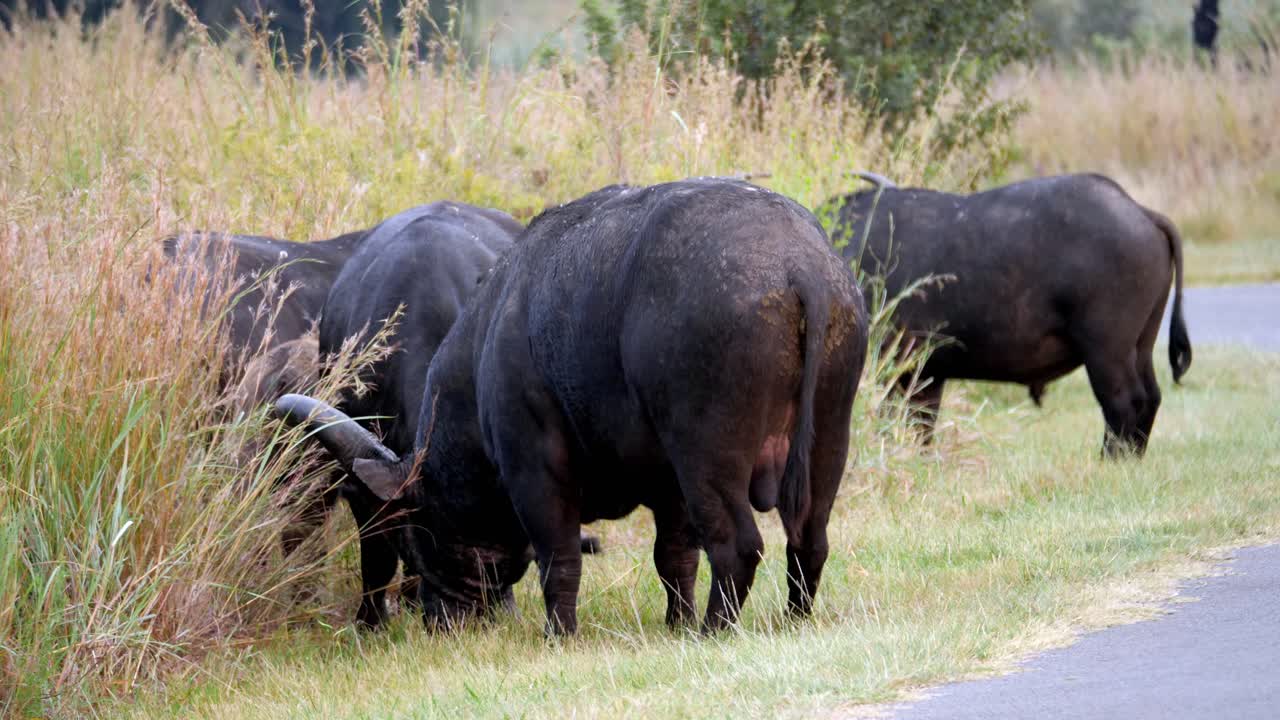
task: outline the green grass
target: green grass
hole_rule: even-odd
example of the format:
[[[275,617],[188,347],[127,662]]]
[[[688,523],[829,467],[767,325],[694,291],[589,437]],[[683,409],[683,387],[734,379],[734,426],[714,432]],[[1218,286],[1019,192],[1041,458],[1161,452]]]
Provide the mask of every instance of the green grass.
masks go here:
[[[1280,282],[1280,238],[1255,238],[1216,243],[1200,243],[1188,242],[1184,244],[1185,283],[1189,285],[1214,285],[1273,282]]]
[[[541,602],[529,577],[518,588],[520,615],[451,634],[428,635],[414,617],[401,617],[390,632],[370,638],[346,630],[314,629],[283,634],[251,656],[211,662],[210,676],[190,678],[121,711],[147,717],[272,718],[300,717],[738,717],[831,715],[857,704],[889,700],[916,686],[1007,666],[1010,659],[1065,640],[1074,631],[1143,615],[1170,586],[1169,577],[1189,570],[1185,560],[1216,557],[1215,548],[1273,538],[1280,529],[1280,423],[1273,401],[1280,393],[1280,358],[1237,350],[1202,351],[1183,386],[1174,387],[1162,369],[1165,397],[1148,455],[1143,461],[1105,463],[1098,459],[1102,420],[1080,371],[1051,388],[1044,411],[1033,408],[1020,387],[970,385],[947,401],[939,450],[897,450],[891,458],[867,452],[851,466],[832,526],[832,549],[814,621],[795,624],[783,620],[784,574],[778,524],[765,517],[767,551],[740,630],[709,639],[668,631],[662,624],[662,597],[650,559],[651,522],[646,514],[598,526],[609,552],[586,562],[579,637],[564,642],[543,639]]]

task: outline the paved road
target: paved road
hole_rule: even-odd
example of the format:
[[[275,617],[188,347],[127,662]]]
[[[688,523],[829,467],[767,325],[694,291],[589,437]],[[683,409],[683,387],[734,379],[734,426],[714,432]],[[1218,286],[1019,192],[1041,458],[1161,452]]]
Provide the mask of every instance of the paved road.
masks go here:
[[[1184,289],[1184,314],[1193,349],[1198,345],[1227,344],[1245,345],[1261,349],[1280,351],[1280,283]],[[1162,325],[1160,342],[1167,342],[1168,311],[1166,307],[1166,317]]]
[[[1065,720],[1176,718],[1180,720],[1274,720],[1280,716],[1280,544],[1237,551],[1236,558],[1225,566],[1229,574],[1186,583],[1182,593],[1200,600],[1176,606],[1172,614],[1158,619],[1104,630],[1087,636],[1068,648],[1047,652],[1026,663],[1022,672],[998,678],[946,685],[931,691],[928,698],[913,705],[897,706],[893,720],[1002,720],[1006,719]]]
[[[1172,613],[1161,618],[1090,634],[1068,648],[1047,652],[1025,663],[1021,671],[1004,677],[946,685],[930,691],[924,701],[892,707],[894,720],[1011,720],[1015,719],[1132,720],[1175,718],[1182,720],[1275,720],[1280,717],[1280,544],[1242,550],[1224,566],[1228,574],[1183,584],[1182,594],[1200,600],[1171,607]],[[1186,289],[1184,312],[1193,346],[1240,345],[1280,352],[1280,284]]]

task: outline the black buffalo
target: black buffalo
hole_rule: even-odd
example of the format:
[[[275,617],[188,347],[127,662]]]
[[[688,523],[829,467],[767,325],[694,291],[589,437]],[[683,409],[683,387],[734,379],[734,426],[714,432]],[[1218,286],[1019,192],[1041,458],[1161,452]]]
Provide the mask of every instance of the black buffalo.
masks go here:
[[[217,283],[202,285],[209,293],[192,301],[202,314],[218,313],[228,342],[216,373],[224,410],[234,418],[251,412],[283,393],[309,391],[318,379],[318,352],[315,328],[330,290],[342,267],[364,240],[367,229],[324,240],[301,243],[261,236],[202,231],[163,238],[163,256],[201,274],[227,274],[231,283],[229,307],[210,307],[215,296],[222,297]],[[297,516],[283,530],[281,540],[286,557],[294,553],[315,532],[338,497],[340,487],[331,481],[322,488],[307,488],[296,494]],[[263,438],[232,435],[227,437],[230,456],[245,467],[261,452]],[[187,274],[178,285],[185,293],[201,285],[194,274]]]
[[[574,633],[581,566],[579,524],[600,518],[618,518],[645,504],[656,516],[655,564],[668,596],[667,621],[675,625],[691,618],[699,546],[708,553],[714,581],[703,626],[708,631],[734,621],[751,585],[764,546],[752,512],[778,508],[786,531],[790,608],[808,614],[828,552],[826,526],[848,454],[851,407],[865,356],[868,320],[860,291],[812,214],[786,198],[741,182],[701,178],[640,189],[613,186],[540,214],[489,275],[439,348],[427,375],[413,453],[395,453],[340,413],[310,398],[288,394],[276,409],[293,422],[309,421],[322,443],[377,496],[406,507],[423,611],[430,624],[503,606],[530,562],[530,545],[538,563],[550,632]]]
[[[376,227],[336,278],[320,316],[319,351],[322,358],[331,358],[350,337],[365,345],[400,308],[404,311],[389,338],[393,352],[364,370],[363,379],[373,388],[364,394],[346,393],[338,406],[352,417],[373,419],[364,424],[378,428],[385,444],[399,455],[412,452],[428,363],[481,280],[524,227],[501,211],[448,202],[438,202],[402,212]],[[375,628],[386,618],[385,589],[392,580],[400,557],[405,551],[399,526],[383,509],[386,503],[355,483],[348,483],[343,491],[360,529],[362,597],[357,616],[359,623]]]
[[[343,266],[359,246],[369,231],[361,230],[330,239],[310,242],[295,242],[260,236],[210,232],[201,232],[168,237],[163,240],[163,254],[172,261],[190,263],[204,272],[217,273],[229,270],[233,284],[232,305],[228,308],[208,308],[209,297],[198,301],[202,312],[226,312],[222,320],[228,335],[228,349],[219,377],[220,387],[225,388],[238,382],[247,359],[299,338],[314,328],[332,286]]]
[[[914,396],[930,426],[950,377],[1026,384],[1038,403],[1045,384],[1084,364],[1106,422],[1104,449],[1109,456],[1125,449],[1144,452],[1161,399],[1151,357],[1173,276],[1175,289],[1168,356],[1176,382],[1190,366],[1191,348],[1182,313],[1182,253],[1179,233],[1167,218],[1138,204],[1116,182],[1098,175],[1070,175],[1029,180],[966,196],[919,189],[878,188],[839,198],[835,238],[845,256],[871,274],[883,276],[891,297],[927,275],[945,279],[900,303],[894,320],[917,340],[935,333],[947,339],[928,357],[921,376],[927,382]]]

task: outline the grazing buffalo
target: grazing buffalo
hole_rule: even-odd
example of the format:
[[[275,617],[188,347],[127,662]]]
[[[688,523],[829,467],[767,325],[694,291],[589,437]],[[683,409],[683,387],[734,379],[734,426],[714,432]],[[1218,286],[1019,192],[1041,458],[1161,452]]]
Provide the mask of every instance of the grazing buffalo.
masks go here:
[[[1175,289],[1168,354],[1175,382],[1188,370],[1192,355],[1181,307],[1183,267],[1180,237],[1169,219],[1136,203],[1116,182],[1098,175],[1072,175],[1029,180],[967,196],[916,189],[882,188],[855,193],[833,201],[839,204],[835,238],[846,258],[858,261],[868,274],[883,276],[891,297],[921,278],[936,276],[944,279],[900,302],[894,320],[917,340],[935,333],[948,339],[931,352],[921,374],[927,383],[914,394],[929,433],[947,379],[962,378],[1026,384],[1037,404],[1045,384],[1084,364],[1107,425],[1103,449],[1108,456],[1127,449],[1143,453],[1161,400],[1151,356],[1169,291],[1171,267]]]
[[[364,230],[321,241],[295,242],[266,237],[202,231],[163,239],[163,254],[172,262],[187,263],[206,273],[230,272],[233,288],[230,308],[210,308],[208,295],[198,302],[201,313],[225,312],[223,323],[229,341],[217,375],[224,406],[233,417],[248,414],[284,393],[309,391],[318,379],[318,352],[315,328],[330,289],[346,261],[360,245],[368,231]],[[339,486],[330,482],[325,489],[305,489],[300,497],[300,513],[282,532],[282,549],[288,557],[315,531],[337,499]],[[252,462],[262,448],[261,439],[234,438],[231,453],[242,466]]]
[[[787,537],[789,605],[796,614],[808,614],[828,552],[826,527],[848,452],[851,408],[866,352],[867,316],[860,291],[813,215],[789,199],[743,182],[700,178],[639,189],[614,186],[542,213],[489,274],[436,353],[427,373],[413,452],[396,453],[338,411],[305,396],[285,395],[276,410],[292,422],[308,422],[316,437],[375,495],[404,508],[424,616],[430,625],[505,605],[533,555],[539,568],[550,632],[573,633],[581,568],[580,523],[625,516],[641,504],[653,510],[656,525],[655,564],[668,595],[667,622],[675,626],[691,619],[699,546],[710,556],[713,586],[702,628],[709,632],[736,620],[764,547],[751,510],[779,509]]]
[[[363,394],[348,392],[338,406],[353,417],[382,419],[365,423],[379,429],[385,445],[398,454],[412,453],[428,366],[438,347],[484,276],[524,227],[501,211],[448,202],[439,202],[403,211],[375,228],[336,278],[322,312],[319,333],[320,357],[329,358],[352,336],[365,346],[399,308],[403,311],[389,341],[394,351],[365,370],[363,378],[373,389]],[[387,504],[356,483],[347,483],[343,491],[359,526],[363,593],[356,620],[367,627],[377,627],[386,618],[385,588],[392,581],[404,549],[398,525],[383,508]]]
[[[269,350],[254,357],[246,364],[240,381],[226,392],[225,400],[233,416],[245,415],[273,401],[282,394],[310,391],[319,378],[319,354],[316,333],[309,332],[299,337],[276,345]]]
[[[233,281],[240,290],[236,292],[224,322],[229,336],[229,349],[219,376],[220,387],[224,389],[236,383],[248,358],[299,338],[314,327],[334,281],[347,260],[361,243],[368,231],[362,230],[330,239],[310,242],[294,242],[258,236],[217,233],[195,233],[168,237],[163,240],[164,255],[171,260],[193,262],[207,272],[218,272],[229,266]],[[206,297],[201,303],[201,312],[209,312]]]
[[[166,237],[162,242],[165,258],[206,273],[230,272],[233,285],[230,308],[210,308],[211,295],[198,300],[200,313],[222,312],[228,343],[217,375],[223,406],[232,417],[247,414],[284,393],[310,391],[318,378],[318,349],[314,329],[330,289],[342,267],[369,232],[364,230],[314,242],[295,242],[259,236],[203,232]],[[331,482],[325,489],[305,489],[298,498],[301,512],[282,532],[282,547],[286,556],[293,554],[318,527],[337,498],[339,487]],[[260,438],[229,437],[232,456],[242,467],[253,461],[263,446]],[[183,285],[190,288],[193,279],[189,275]]]

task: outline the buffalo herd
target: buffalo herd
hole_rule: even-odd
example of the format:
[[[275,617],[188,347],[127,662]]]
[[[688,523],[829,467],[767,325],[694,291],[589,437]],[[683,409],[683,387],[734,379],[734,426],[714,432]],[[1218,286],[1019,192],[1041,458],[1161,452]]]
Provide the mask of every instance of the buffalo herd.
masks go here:
[[[1181,311],[1181,238],[1169,219],[1138,204],[1111,180],[1094,174],[1039,178],[967,196],[898,187],[877,174],[857,173],[875,187],[831,200],[831,236],[813,213],[786,197],[738,179],[698,178],[646,187],[610,186],[541,213],[526,227],[499,210],[441,201],[405,211],[370,229],[320,241],[297,243],[255,236],[198,233],[165,239],[165,256],[201,271],[228,267],[242,287],[225,309],[193,298],[202,313],[219,312],[229,344],[217,381],[237,413],[268,405],[290,425],[301,425],[336,464],[336,474],[284,540],[289,553],[339,497],[346,500],[359,528],[362,586],[357,622],[375,628],[386,619],[385,591],[403,562],[408,598],[434,627],[510,607],[513,586],[534,563],[545,600],[548,633],[575,633],[583,555],[600,547],[583,524],[626,516],[642,504],[655,516],[654,562],[667,596],[666,621],[675,628],[694,621],[694,583],[702,552],[710,563],[712,588],[700,627],[708,633],[736,622],[765,546],[753,513],[778,510],[786,540],[788,607],[797,616],[809,614],[828,553],[827,527],[849,452],[852,407],[867,351],[869,315],[853,269],[882,281],[889,294],[905,293],[893,313],[904,354],[928,347],[921,370],[899,382],[929,438],[946,379],[960,378],[1021,383],[1038,403],[1047,383],[1083,365],[1105,419],[1104,456],[1143,454],[1161,400],[1151,356],[1174,275],[1169,357],[1175,381],[1189,368],[1191,349]],[[388,345],[330,405],[309,394],[341,354],[370,347],[376,337]]]

